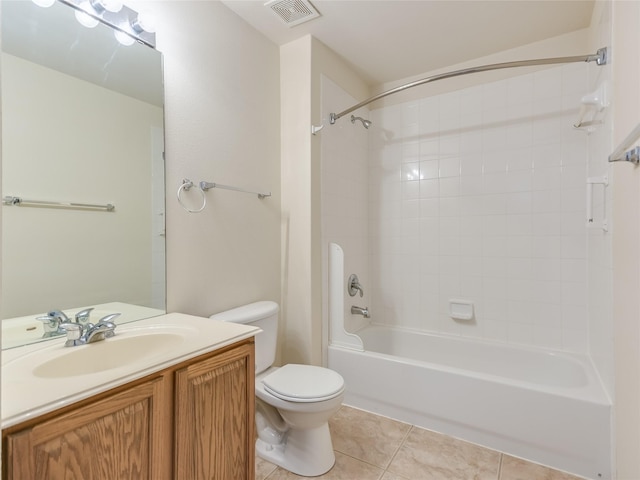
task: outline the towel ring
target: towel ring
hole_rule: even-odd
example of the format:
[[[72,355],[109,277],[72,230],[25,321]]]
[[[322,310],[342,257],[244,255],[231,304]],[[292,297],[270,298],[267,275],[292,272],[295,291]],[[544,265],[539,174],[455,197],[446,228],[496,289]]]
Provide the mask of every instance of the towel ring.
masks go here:
[[[182,183],[178,189],[177,194],[177,198],[180,205],[183,209],[190,213],[199,213],[205,208],[206,204],[206,197],[204,191],[198,186],[196,186],[202,197],[202,204],[200,208],[196,209],[191,209],[186,206],[183,202],[180,194],[184,191],[189,191],[194,185],[192,181],[188,179],[183,179]]]

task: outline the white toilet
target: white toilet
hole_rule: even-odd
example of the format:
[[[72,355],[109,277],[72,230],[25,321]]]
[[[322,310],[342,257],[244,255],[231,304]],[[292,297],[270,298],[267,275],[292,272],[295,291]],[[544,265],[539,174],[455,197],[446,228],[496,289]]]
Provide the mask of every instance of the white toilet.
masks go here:
[[[344,380],[337,372],[317,366],[290,364],[280,367],[273,367],[276,349],[279,305],[270,301],[260,301],[217,314],[210,317],[217,320],[255,325],[263,330],[255,337],[256,367],[256,424],[258,436],[256,443],[257,454],[264,459],[298,475],[305,476],[319,476],[330,470],[336,462],[327,421],[341,406],[344,396]]]

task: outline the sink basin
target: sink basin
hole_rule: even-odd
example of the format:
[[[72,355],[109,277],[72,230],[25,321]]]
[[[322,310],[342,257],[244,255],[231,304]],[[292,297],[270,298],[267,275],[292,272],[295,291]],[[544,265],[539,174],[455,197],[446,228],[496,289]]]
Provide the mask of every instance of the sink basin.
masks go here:
[[[184,341],[184,336],[176,333],[147,333],[143,335],[127,336],[118,336],[86,345],[74,347],[68,347],[68,352],[39,364],[34,367],[33,376],[44,378],[60,378],[97,373],[126,366],[144,359],[162,354],[167,350],[175,347]]]

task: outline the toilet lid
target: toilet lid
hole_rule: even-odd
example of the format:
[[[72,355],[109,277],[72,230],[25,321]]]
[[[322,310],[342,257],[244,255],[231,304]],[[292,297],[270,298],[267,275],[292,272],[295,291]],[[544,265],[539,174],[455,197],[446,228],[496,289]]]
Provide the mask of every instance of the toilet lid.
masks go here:
[[[275,396],[284,400],[295,402],[309,402],[326,400],[337,396],[344,390],[344,379],[336,372],[326,368],[308,365],[288,364],[267,375],[262,381],[266,391]]]

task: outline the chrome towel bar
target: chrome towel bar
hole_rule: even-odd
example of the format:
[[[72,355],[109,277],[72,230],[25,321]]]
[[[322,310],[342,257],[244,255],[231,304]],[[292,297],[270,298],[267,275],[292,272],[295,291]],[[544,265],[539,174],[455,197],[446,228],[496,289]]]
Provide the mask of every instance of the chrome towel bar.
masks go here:
[[[212,188],[217,188],[235,191],[245,193],[253,194],[257,195],[259,199],[263,199],[271,196],[271,192],[265,193],[257,192],[244,189],[237,187],[220,184],[211,182],[201,181],[200,184],[200,188],[205,192]]]
[[[212,188],[216,188],[229,190],[257,195],[259,199],[263,199],[272,195],[271,192],[265,193],[248,190],[237,187],[210,182],[200,181],[196,188],[199,192],[201,196],[201,205],[197,208],[190,208],[183,202],[182,195],[183,192],[188,192],[191,188],[195,186],[191,180],[184,178],[177,192],[177,198],[179,203],[183,209],[190,213],[200,213],[206,206],[207,202],[205,193]]]
[[[636,164],[636,165],[640,163],[640,147],[637,146],[629,151],[626,150],[640,138],[640,125],[639,123],[611,154],[608,158],[608,162],[627,161]]]
[[[23,199],[22,197],[14,196],[5,196],[3,199],[3,204],[9,206],[43,207],[48,208],[77,209],[84,210],[102,210],[111,212],[115,210],[115,206],[109,203],[105,205],[71,202],[59,202],[51,201],[31,200]]]

